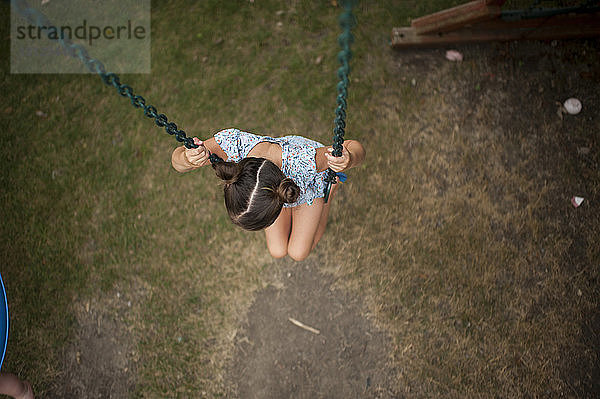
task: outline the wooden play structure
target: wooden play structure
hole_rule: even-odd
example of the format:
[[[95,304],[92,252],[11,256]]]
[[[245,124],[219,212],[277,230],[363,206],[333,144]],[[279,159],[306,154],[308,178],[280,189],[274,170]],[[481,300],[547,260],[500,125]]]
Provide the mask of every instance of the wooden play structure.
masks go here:
[[[600,36],[600,0],[586,1],[577,6],[557,8],[539,8],[540,0],[536,1],[532,6],[524,10],[502,10],[507,0],[477,0],[412,20],[410,27],[393,28],[391,45],[395,48],[420,47],[487,41],[536,40],[578,38]]]

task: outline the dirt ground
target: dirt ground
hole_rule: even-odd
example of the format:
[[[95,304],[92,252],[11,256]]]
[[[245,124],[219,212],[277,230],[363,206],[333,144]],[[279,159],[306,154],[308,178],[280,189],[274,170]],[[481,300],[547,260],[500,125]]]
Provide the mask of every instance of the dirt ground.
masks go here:
[[[124,398],[129,397],[135,388],[136,362],[135,343],[126,327],[126,315],[131,309],[131,298],[126,297],[118,291],[99,296],[95,300],[78,303],[75,307],[75,311],[78,327],[76,336],[62,355],[63,367],[63,372],[57,383],[45,397],[52,398],[76,398],[85,399]]]
[[[361,300],[333,288],[333,278],[319,272],[319,265],[313,261],[298,264],[287,260],[282,262],[280,273],[281,287],[270,286],[258,293],[254,302],[247,315],[247,321],[235,337],[236,347],[228,378],[228,386],[237,387],[237,392],[230,392],[230,398],[393,398],[393,368],[389,367],[390,353],[390,341],[386,334],[375,328]],[[291,323],[289,317],[316,329],[319,333],[312,332]]]

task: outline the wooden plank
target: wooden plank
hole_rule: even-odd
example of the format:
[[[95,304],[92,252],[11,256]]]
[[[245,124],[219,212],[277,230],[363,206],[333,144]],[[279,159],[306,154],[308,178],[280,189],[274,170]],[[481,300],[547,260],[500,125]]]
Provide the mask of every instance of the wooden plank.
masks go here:
[[[535,19],[508,22],[500,19],[490,20],[470,27],[448,32],[443,32],[424,35],[417,34],[414,28],[393,28],[392,33],[392,47],[397,48],[437,46],[443,45],[488,41],[533,40],[562,39],[593,37],[600,36],[600,13],[585,14],[558,16],[543,20]]]
[[[465,4],[441,11],[415,19],[411,21],[411,26],[418,35],[436,32],[444,32],[454,30],[461,27],[500,16],[501,8],[501,4],[505,1],[491,0],[476,0]]]

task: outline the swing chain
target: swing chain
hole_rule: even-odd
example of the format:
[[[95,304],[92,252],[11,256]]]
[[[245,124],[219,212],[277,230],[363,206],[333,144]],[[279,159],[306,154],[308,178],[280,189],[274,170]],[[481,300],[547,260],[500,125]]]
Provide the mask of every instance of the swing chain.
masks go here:
[[[173,122],[169,122],[167,116],[161,113],[159,114],[156,108],[151,105],[146,105],[144,98],[139,95],[135,95],[132,87],[125,84],[121,84],[118,76],[114,73],[107,73],[103,64],[98,60],[91,58],[84,47],[71,41],[64,37],[64,32],[58,30],[44,14],[34,8],[30,8],[24,0],[16,0],[12,2],[18,12],[26,18],[29,22],[38,26],[48,27],[47,34],[49,39],[58,41],[59,43],[69,56],[79,59],[90,72],[98,74],[106,85],[115,87],[119,94],[124,97],[128,97],[135,108],[142,108],[146,117],[154,118],[155,124],[160,127],[164,127],[167,133],[174,136],[178,142],[183,142],[187,149],[200,147],[194,143],[193,138],[189,138],[183,130],[178,129],[177,125]],[[210,158],[213,163],[218,160],[214,156]]]
[[[34,8],[30,8],[24,0],[13,0],[12,4],[16,7],[16,10],[33,24],[46,27],[49,39],[58,41],[67,54],[80,60],[90,72],[98,74],[106,85],[115,87],[121,96],[128,97],[135,108],[143,108],[145,117],[154,118],[156,126],[164,127],[167,133],[174,136],[178,141],[184,143],[186,148],[198,148],[192,138],[187,137],[184,131],[179,129],[174,122],[169,122],[165,114],[159,113],[153,105],[146,105],[145,100],[141,95],[135,95],[132,87],[121,83],[119,77],[114,73],[107,73],[103,64],[98,60],[91,58],[84,47],[65,38],[62,30],[59,37],[53,37],[52,33],[60,32],[45,15]],[[336,117],[334,121],[333,156],[341,156],[346,117],[348,76],[350,72],[349,62],[352,57],[351,46],[354,40],[351,30],[356,24],[356,20],[352,12],[355,0],[342,0],[343,6],[345,10],[339,18],[339,23],[343,31],[338,38],[338,43],[342,49],[338,54],[338,60],[341,65],[337,72],[337,76],[340,80],[337,86],[337,107],[335,111]],[[327,202],[331,185],[336,183],[336,173],[329,168],[326,179],[325,202]],[[210,161],[214,163],[222,161],[216,154],[210,154]]]
[[[145,100],[141,95],[135,95],[131,86],[120,83],[119,77],[113,73],[104,73],[100,75],[105,84],[115,87],[121,96],[129,98],[132,105],[136,108],[142,108],[145,116],[154,119],[155,123],[158,127],[164,127],[166,132],[170,135],[174,136],[177,141],[183,143],[188,148],[196,148],[199,146],[194,143],[192,138],[187,137],[184,131],[179,129],[175,122],[169,122],[167,116],[162,113],[158,113],[157,109],[152,105],[146,105]]]
[[[334,123],[333,148],[332,154],[337,157],[342,155],[343,144],[346,125],[347,98],[349,79],[350,67],[349,63],[352,57],[351,46],[355,40],[351,30],[356,24],[356,20],[352,12],[355,1],[353,0],[342,1],[344,10],[339,19],[339,24],[343,31],[338,38],[338,42],[342,50],[338,53],[337,58],[341,66],[337,69],[337,76],[339,79],[337,86],[337,91],[335,115]],[[332,184],[336,184],[337,174],[331,168],[327,168],[326,184],[324,201],[327,203],[331,189]]]

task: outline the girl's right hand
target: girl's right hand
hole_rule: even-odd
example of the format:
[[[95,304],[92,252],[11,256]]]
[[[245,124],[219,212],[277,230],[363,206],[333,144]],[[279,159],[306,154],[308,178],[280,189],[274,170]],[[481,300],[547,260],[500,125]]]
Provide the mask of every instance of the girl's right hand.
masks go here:
[[[328,166],[330,168],[335,172],[341,172],[347,169],[351,162],[351,157],[349,152],[345,146],[342,149],[342,155],[338,157],[334,156],[332,147],[328,147],[325,153],[325,156],[327,160]]]
[[[184,155],[184,159],[190,164],[196,167],[202,166],[209,160],[210,153],[203,144],[201,140],[196,137],[193,137],[194,143],[195,144],[200,146],[198,148],[190,149],[185,148]]]

